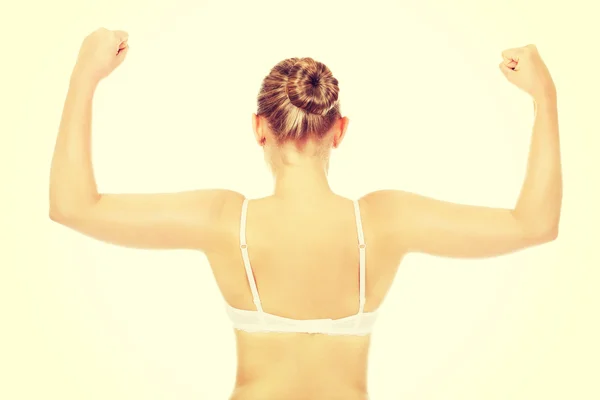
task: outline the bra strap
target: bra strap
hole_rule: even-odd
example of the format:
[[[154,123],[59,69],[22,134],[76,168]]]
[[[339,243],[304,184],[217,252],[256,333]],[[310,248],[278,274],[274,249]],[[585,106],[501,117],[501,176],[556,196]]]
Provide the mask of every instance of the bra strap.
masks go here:
[[[244,199],[242,207],[241,215],[240,228],[240,247],[242,254],[245,269],[248,280],[249,285],[252,293],[254,303],[258,311],[262,313],[263,311],[257,288],[256,283],[252,269],[250,263],[247,246],[246,239],[246,223],[247,215],[248,199]]]
[[[353,200],[356,220],[358,238],[359,246],[359,254],[360,258],[359,263],[359,313],[363,313],[366,300],[365,287],[365,277],[366,273],[365,269],[366,255],[366,247],[364,239],[364,236],[360,211],[358,200]]]

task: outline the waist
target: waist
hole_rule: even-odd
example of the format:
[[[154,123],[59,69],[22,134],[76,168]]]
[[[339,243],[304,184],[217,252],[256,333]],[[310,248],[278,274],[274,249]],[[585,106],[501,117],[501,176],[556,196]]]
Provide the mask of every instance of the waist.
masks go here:
[[[331,385],[327,388],[316,390],[312,388],[292,386],[286,387],[282,386],[281,382],[277,383],[271,382],[257,382],[240,386],[236,386],[229,400],[283,400],[350,400],[369,400],[369,396],[366,389],[352,388],[347,384]]]
[[[275,399],[334,399],[365,399],[366,391],[368,355],[370,344],[370,336],[333,336],[318,334],[284,333],[250,333],[242,331],[235,331],[237,344],[238,363],[236,381],[237,393],[260,391],[264,392],[265,397],[254,397],[266,400],[271,396]],[[340,393],[347,393],[349,397],[340,397]],[[308,397],[293,397],[302,395]],[[329,395],[338,397],[325,397]]]

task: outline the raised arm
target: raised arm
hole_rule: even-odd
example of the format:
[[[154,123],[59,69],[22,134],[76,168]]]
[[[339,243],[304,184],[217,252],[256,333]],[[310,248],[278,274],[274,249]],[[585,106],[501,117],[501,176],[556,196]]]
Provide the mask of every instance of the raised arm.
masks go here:
[[[226,190],[201,190],[175,193],[153,194],[100,194],[97,190],[91,160],[91,126],[93,97],[98,83],[123,61],[127,51],[127,35],[123,32],[102,29],[93,33],[84,40],[77,63],[72,74],[63,112],[51,167],[49,213],[52,220],[99,240],[127,247],[162,249],[196,249],[205,251],[216,248],[223,229],[222,210],[235,201],[241,204],[243,198],[241,194]]]
[[[473,206],[441,201],[416,194],[393,190],[373,192],[363,198],[381,231],[383,240],[394,250],[404,253],[417,252],[440,256],[463,258],[482,258],[498,256],[550,241],[557,238],[562,198],[562,181],[556,91],[549,73],[535,47],[530,45],[523,48],[507,50],[503,54],[504,61],[499,66],[509,81],[530,94],[534,101],[534,122],[526,175],[516,206],[512,209]]]

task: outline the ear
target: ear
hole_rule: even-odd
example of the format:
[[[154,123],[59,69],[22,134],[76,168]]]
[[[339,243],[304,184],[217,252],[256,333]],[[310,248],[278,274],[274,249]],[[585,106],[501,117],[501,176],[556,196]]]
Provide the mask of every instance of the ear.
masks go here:
[[[345,136],[348,127],[349,121],[348,117],[343,117],[339,119],[338,120],[334,126],[333,148],[338,148]]]
[[[255,138],[257,142],[261,147],[265,145],[266,141],[266,134],[264,125],[266,122],[263,117],[258,116],[257,114],[253,113],[252,116],[252,127],[254,132]]]

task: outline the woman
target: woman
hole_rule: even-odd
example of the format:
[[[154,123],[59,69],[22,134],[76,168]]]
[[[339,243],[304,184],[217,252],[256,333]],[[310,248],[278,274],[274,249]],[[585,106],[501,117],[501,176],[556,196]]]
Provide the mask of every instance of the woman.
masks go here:
[[[128,51],[126,32],[99,29],[84,39],[70,82],[51,169],[50,217],[55,221],[98,240],[134,248],[161,249],[196,249],[206,254],[235,328],[238,353],[237,380],[231,400],[331,399],[360,400],[367,399],[366,376],[370,335],[379,309],[403,257],[412,251],[440,256],[470,258],[493,257],[547,242],[557,238],[562,192],[556,93],[554,84],[534,45],[504,51],[500,68],[509,81],[533,96],[535,115],[527,175],[515,209],[502,209],[455,204],[397,190],[376,191],[354,201],[332,193],[327,178],[329,152],[342,144],[349,120],[339,113],[338,82],[325,65],[310,58],[284,60],[272,69],[260,88],[257,114],[253,114],[253,129],[257,143],[262,147],[275,177],[274,195],[248,201],[242,194],[228,190],[203,190],[164,194],[98,194],[90,158],[91,111],[94,92],[99,82],[123,61]]]

